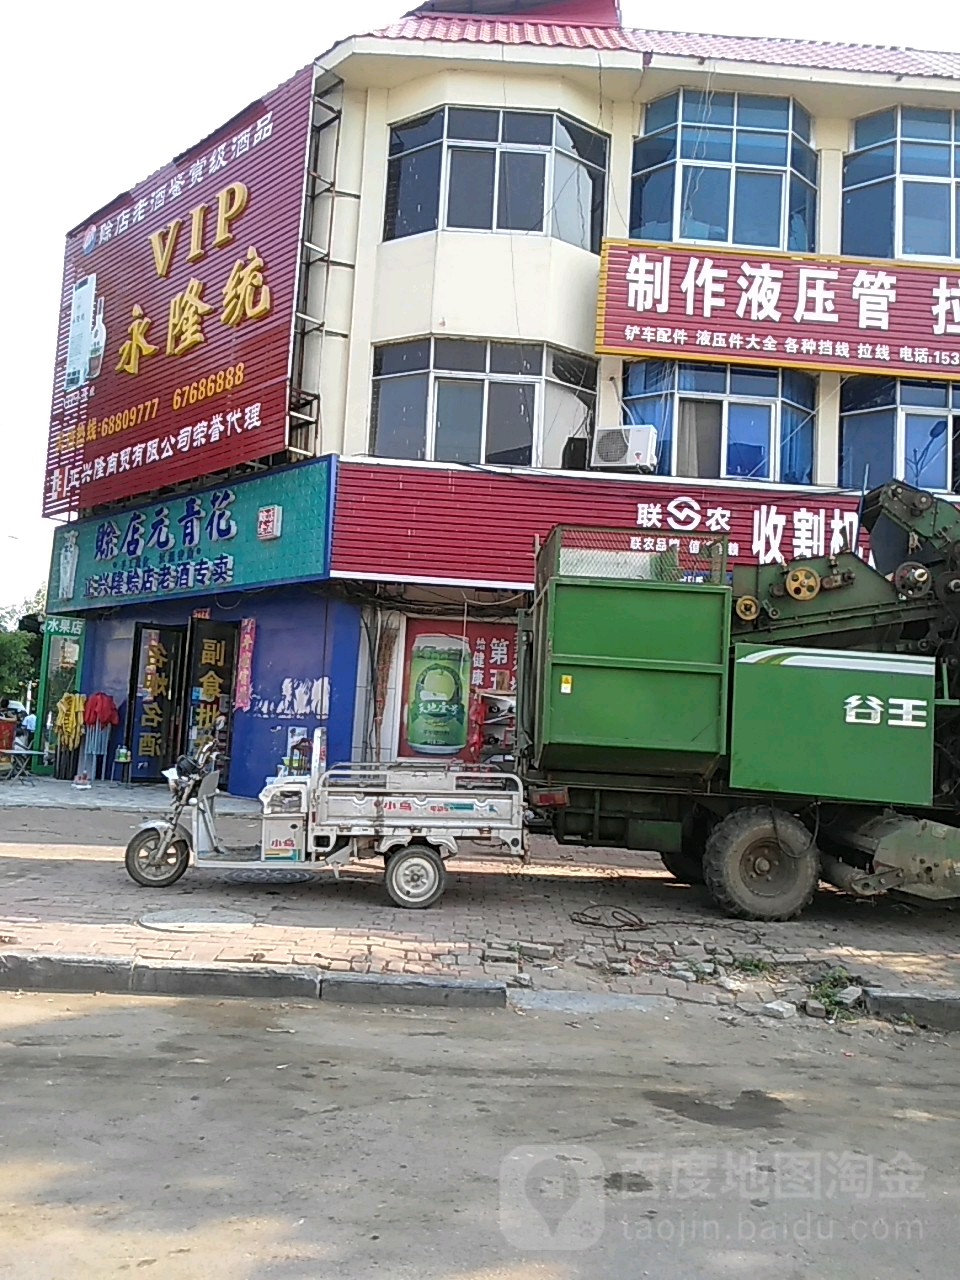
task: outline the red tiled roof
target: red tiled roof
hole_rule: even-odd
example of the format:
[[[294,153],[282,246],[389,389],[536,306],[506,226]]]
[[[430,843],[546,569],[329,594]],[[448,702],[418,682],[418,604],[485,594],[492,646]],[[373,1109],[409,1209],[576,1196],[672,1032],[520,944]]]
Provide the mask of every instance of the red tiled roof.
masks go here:
[[[737,62],[770,64],[788,67],[938,78],[960,79],[960,53],[760,37],[742,37],[584,26],[537,21],[525,21],[465,16],[412,16],[373,34],[385,39],[538,46],[627,52]]]

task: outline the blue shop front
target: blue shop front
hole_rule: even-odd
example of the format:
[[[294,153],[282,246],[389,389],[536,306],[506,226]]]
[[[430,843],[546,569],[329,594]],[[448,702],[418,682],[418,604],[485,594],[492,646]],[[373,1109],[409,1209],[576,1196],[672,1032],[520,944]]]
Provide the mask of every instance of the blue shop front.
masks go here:
[[[360,625],[359,609],[335,596],[329,581],[329,557],[336,461],[324,458],[61,526],[55,534],[47,611],[81,617],[86,621],[79,688],[91,710],[114,703],[118,724],[84,738],[97,752],[91,756],[83,746],[57,769],[66,777],[79,767],[96,776],[155,782],[179,753],[195,751],[201,741],[215,735],[227,760],[227,783],[232,794],[255,796],[280,767],[296,768],[316,728],[325,730],[328,761],[350,760]],[[56,708],[47,707],[43,715],[55,725]]]

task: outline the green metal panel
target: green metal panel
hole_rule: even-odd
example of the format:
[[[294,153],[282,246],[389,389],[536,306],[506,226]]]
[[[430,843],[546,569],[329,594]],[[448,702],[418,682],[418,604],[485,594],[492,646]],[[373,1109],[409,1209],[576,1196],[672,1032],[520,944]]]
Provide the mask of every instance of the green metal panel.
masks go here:
[[[731,595],[728,588],[704,584],[553,578],[538,600],[538,629],[544,655],[541,667],[537,745],[540,767],[632,772],[708,772],[726,749],[728,655]]]
[[[935,662],[931,658],[855,651],[737,644],[735,648],[731,766],[731,785],[736,788],[845,800],[874,801],[924,806],[932,803]]]
[[[52,753],[55,746],[52,735],[47,733],[47,722],[52,719],[57,703],[66,692],[79,692],[82,668],[85,633],[85,623],[82,619],[49,616],[43,622],[43,643],[38,691],[34,707],[37,718],[37,728],[34,738],[34,749],[41,750],[49,747]],[[35,775],[51,775],[55,769],[53,764],[42,764],[39,757],[30,768]]]

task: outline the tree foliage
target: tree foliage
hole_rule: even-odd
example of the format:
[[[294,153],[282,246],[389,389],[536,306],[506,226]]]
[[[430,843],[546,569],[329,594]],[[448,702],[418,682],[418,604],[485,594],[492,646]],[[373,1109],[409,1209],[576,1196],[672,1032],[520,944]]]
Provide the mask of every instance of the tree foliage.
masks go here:
[[[4,630],[0,632],[0,696],[6,696],[16,699],[21,699],[22,687],[28,680],[35,679],[37,674],[30,644],[31,637],[25,633]]]

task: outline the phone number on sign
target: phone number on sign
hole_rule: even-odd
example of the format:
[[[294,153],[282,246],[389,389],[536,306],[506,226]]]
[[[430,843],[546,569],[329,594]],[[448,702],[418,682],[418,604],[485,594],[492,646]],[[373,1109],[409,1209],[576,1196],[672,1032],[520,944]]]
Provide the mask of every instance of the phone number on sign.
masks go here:
[[[84,438],[91,441],[111,436],[156,418],[159,407],[159,398],[155,398],[100,419],[91,418],[86,425],[75,430],[81,444]]]
[[[172,400],[172,407],[176,411],[203,401],[227,390],[242,386],[244,381],[245,367],[242,362],[196,381],[175,391]]]

